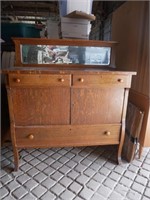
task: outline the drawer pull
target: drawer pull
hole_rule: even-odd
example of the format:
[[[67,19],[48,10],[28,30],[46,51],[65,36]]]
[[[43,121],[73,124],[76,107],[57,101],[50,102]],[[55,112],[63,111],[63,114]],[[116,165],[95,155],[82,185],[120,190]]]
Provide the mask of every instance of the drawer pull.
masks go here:
[[[15,81],[16,83],[20,83],[22,81],[18,78],[16,78]]]
[[[27,137],[31,140],[34,139],[34,135],[31,134]]]
[[[110,131],[106,131],[105,134],[105,135],[110,136],[111,132],[110,134]]]
[[[123,79],[118,79],[118,82],[123,83],[124,82]]]
[[[62,78],[59,79],[60,82],[64,82],[65,80]]]
[[[79,79],[80,82],[84,82],[84,79],[82,78]]]

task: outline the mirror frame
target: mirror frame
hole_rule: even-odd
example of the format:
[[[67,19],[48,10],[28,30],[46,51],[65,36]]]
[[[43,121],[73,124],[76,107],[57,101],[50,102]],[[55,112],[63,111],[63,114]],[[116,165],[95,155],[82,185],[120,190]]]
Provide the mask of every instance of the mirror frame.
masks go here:
[[[71,67],[79,68],[83,68],[83,66],[86,68],[92,68],[97,67],[95,68],[106,67],[104,68],[108,67],[115,68],[115,64],[116,46],[117,42],[113,41],[86,40],[70,39],[57,39],[39,38],[12,38],[15,44],[15,67],[57,67],[62,67],[73,68]],[[92,64],[88,65],[80,64],[71,64],[73,63],[67,64],[56,64],[52,63],[46,64],[28,64],[22,63],[22,56],[21,45],[55,45],[76,46],[96,47],[110,47],[111,49],[110,61],[109,65],[96,65]]]

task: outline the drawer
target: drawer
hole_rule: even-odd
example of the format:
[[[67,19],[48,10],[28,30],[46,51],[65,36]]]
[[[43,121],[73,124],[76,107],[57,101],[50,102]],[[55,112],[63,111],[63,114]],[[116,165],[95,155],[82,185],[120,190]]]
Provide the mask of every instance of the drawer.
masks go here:
[[[53,75],[49,74],[45,75],[46,74],[10,74],[8,78],[9,78],[9,85],[12,86],[16,86],[14,87],[21,86],[70,86],[71,82],[71,76],[69,75],[61,75],[57,74]]]
[[[130,87],[131,83],[131,77],[126,75],[113,75],[115,74],[108,75],[104,74],[106,75],[73,75],[73,86],[86,87],[90,86],[103,87],[109,87],[113,86],[118,87]]]
[[[40,126],[35,128],[31,127],[25,128],[16,128],[16,143],[17,147],[55,147],[76,146],[83,146],[102,145],[115,144],[119,144],[120,128],[120,124],[104,124],[102,125],[75,125],[71,126],[71,125],[54,126],[40,127]]]

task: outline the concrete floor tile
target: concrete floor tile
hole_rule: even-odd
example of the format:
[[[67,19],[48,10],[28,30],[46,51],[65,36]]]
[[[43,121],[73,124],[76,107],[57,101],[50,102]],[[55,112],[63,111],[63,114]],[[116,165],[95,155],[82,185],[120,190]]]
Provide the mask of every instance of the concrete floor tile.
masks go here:
[[[35,180],[40,183],[44,181],[47,177],[47,175],[43,174],[45,173],[39,172],[38,174],[34,176],[34,180]]]
[[[72,191],[77,194],[80,192],[83,187],[82,185],[74,181],[69,187],[71,191]]]
[[[149,198],[150,198],[150,188],[146,188],[146,189],[144,193],[145,196]]]
[[[59,181],[63,176],[63,174],[58,171],[55,172],[55,173],[51,175],[51,178],[57,181]]]
[[[49,191],[48,191],[39,199],[44,200],[55,200],[56,198],[56,196],[52,193]]]
[[[100,195],[96,193],[96,194],[93,195],[90,200],[107,200],[107,199]]]
[[[67,188],[73,181],[71,178],[65,176],[58,182],[61,184],[65,187]]]
[[[6,197],[9,193],[8,189],[4,188],[0,188],[0,197],[2,198]]]
[[[94,191],[85,187],[86,188],[82,188],[84,189],[79,193],[79,197],[80,196],[83,198],[87,200],[90,200],[94,193]]]
[[[100,183],[92,179],[86,184],[87,187],[95,191],[99,188],[100,184]]]
[[[144,196],[143,195],[142,200],[149,200],[150,198],[150,197],[146,197]]]
[[[13,180],[7,184],[7,188],[8,188],[10,192],[11,190],[11,192],[20,187],[20,184],[15,180]]]
[[[67,175],[65,174],[69,173],[69,171],[71,171],[70,167],[69,167],[65,165],[59,168],[59,172],[62,172],[60,173]]]
[[[87,168],[83,173],[88,176],[91,177],[96,173],[93,169],[89,168]]]
[[[73,179],[75,179],[80,176],[80,173],[74,170],[71,170],[68,174],[67,176]]]
[[[24,184],[26,182],[30,179],[30,176],[26,174],[22,174],[24,175],[19,176],[16,178],[17,180],[20,184]]]
[[[40,185],[37,186],[37,187],[32,190],[33,195],[34,195],[38,198],[39,198],[44,195],[45,192],[46,194],[47,189],[44,187]]]
[[[37,197],[34,196],[30,193],[29,193],[22,198],[19,200],[37,200]]]
[[[23,187],[21,186],[18,188],[13,192],[12,191],[12,195],[17,199],[20,199],[24,196],[26,196],[24,195],[28,193],[26,189]]]
[[[31,178],[38,174],[39,172],[39,170],[33,167],[33,168],[27,171],[27,173]]]
[[[101,195],[106,198],[107,197],[109,196],[112,191],[113,190],[103,185],[101,185],[97,192]]]
[[[130,179],[123,176],[120,180],[120,182],[119,180],[120,184],[123,184],[124,186],[129,187],[132,185],[133,181]]]
[[[55,181],[49,177],[47,178],[41,183],[42,185],[43,186],[48,189],[49,189],[56,184],[56,181]]]
[[[137,192],[132,190],[128,190],[130,191],[127,193],[127,198],[129,198],[131,200],[141,200],[142,197],[141,194],[140,194]]]
[[[105,176],[99,173],[96,173],[93,177],[93,179],[100,183],[101,183],[107,178]]]
[[[24,185],[24,186],[27,190],[31,190],[35,188],[37,186],[38,186],[39,183],[32,179],[28,180]]]
[[[55,193],[56,196],[59,196],[65,189],[65,187],[58,183],[56,185],[51,188],[51,190],[54,194]]]
[[[79,176],[76,180],[79,184],[84,185],[88,182],[89,178],[88,176],[82,174],[82,175]]]
[[[64,200],[73,200],[75,196],[76,195],[72,192],[68,190],[66,190],[59,196]]]
[[[129,190],[130,189],[121,184],[117,184],[115,188],[115,191],[119,193],[120,194],[125,197],[127,193]]]
[[[141,185],[145,185],[146,186],[148,181],[147,178],[143,177],[144,176],[137,175],[135,179],[135,181],[141,184]]]
[[[0,188],[2,196],[2,200],[14,200],[18,199],[23,200],[96,200],[150,200],[150,172],[149,168],[150,148],[147,148],[144,152],[141,160],[137,159],[130,163],[123,162],[121,165],[117,165],[116,160],[116,151],[113,145],[110,146],[69,148],[58,148],[36,149],[25,149],[21,150],[20,168],[17,172],[12,171],[13,164],[12,151],[12,147],[10,146],[2,148],[2,160],[4,164],[1,171],[1,181]]]
[[[109,200],[123,200],[124,198],[124,197],[114,191],[113,191],[109,197]]]

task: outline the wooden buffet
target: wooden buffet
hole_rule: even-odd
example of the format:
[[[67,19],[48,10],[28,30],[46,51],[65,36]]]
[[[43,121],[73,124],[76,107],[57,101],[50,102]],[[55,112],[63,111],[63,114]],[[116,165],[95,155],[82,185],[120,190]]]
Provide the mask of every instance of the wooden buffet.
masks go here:
[[[8,96],[10,119],[11,135],[14,154],[15,171],[19,166],[19,156],[18,149],[23,148],[67,147],[74,146],[109,145],[118,145],[118,152],[117,159],[120,164],[125,131],[125,120],[129,89],[131,85],[132,75],[136,74],[135,72],[115,71],[115,42],[71,40],[61,40],[14,38],[16,50],[16,60],[15,67],[3,70],[6,75],[6,84]],[[36,49],[40,49],[40,53],[36,53],[32,59],[34,53],[29,50],[36,45]],[[50,57],[45,59],[45,51],[49,51],[46,57]],[[83,49],[80,47],[88,47]],[[73,47],[70,51],[70,46]],[[83,57],[81,53],[85,55]]]

